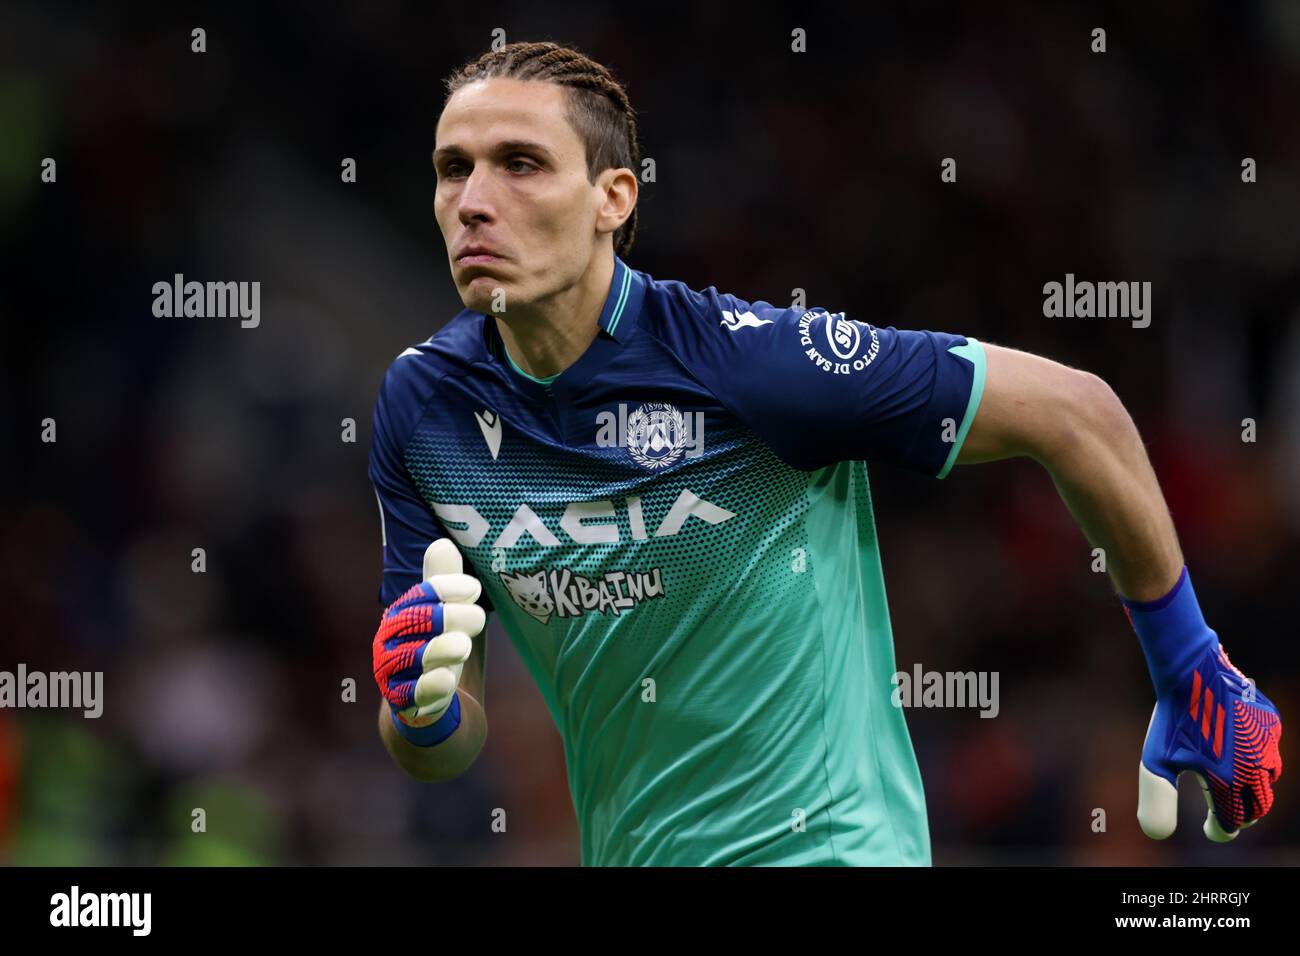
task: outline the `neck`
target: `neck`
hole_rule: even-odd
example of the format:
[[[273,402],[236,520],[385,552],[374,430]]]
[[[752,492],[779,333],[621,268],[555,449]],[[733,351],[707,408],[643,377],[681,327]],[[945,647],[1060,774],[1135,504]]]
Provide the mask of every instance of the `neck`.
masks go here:
[[[592,343],[599,331],[599,318],[608,294],[614,271],[614,258],[612,254],[597,256],[575,283],[544,298],[509,310],[509,320],[496,316],[496,326],[510,356],[523,372],[537,378],[545,378],[563,371],[576,361]]]

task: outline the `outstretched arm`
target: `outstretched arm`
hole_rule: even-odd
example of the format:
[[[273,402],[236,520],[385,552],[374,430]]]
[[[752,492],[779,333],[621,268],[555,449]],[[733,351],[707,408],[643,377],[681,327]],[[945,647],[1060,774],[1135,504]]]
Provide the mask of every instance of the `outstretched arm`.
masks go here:
[[[1199,777],[1208,807],[1203,832],[1212,840],[1224,842],[1265,815],[1273,804],[1272,786],[1281,776],[1281,719],[1277,709],[1231,661],[1201,614],[1167,507],[1135,425],[1115,393],[1101,378],[1031,354],[985,343],[986,366],[983,396],[956,460],[960,464],[1028,456],[1046,467],[1071,513],[1090,542],[1104,551],[1107,568],[1139,639],[1157,693],[1139,764],[1139,823],[1148,836],[1161,840],[1174,832],[1177,820],[1177,778],[1185,770]]]

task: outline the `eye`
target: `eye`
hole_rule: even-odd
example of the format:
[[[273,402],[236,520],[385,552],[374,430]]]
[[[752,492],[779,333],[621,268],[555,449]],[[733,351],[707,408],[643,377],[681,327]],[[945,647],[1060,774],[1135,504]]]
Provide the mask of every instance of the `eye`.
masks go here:
[[[442,175],[446,178],[457,178],[461,175],[461,171],[465,164],[458,160],[449,160],[443,165]]]
[[[507,163],[507,169],[518,166],[523,167],[522,171],[535,171],[537,167],[527,160],[519,157],[511,158]]]

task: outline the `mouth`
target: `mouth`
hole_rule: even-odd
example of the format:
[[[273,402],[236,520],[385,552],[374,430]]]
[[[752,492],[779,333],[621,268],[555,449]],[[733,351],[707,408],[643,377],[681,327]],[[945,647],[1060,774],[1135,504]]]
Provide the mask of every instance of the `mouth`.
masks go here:
[[[478,245],[470,245],[455,258],[454,263],[459,266],[488,265],[504,261],[504,256],[489,248]]]

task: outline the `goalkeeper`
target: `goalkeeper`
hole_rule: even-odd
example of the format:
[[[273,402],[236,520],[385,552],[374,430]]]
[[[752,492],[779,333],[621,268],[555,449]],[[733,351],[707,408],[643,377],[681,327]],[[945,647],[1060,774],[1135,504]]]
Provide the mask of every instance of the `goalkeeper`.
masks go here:
[[[921,779],[902,711],[891,704],[894,651],[867,469],[875,461],[941,480],[956,466],[1026,456],[1046,469],[1086,538],[1106,554],[1109,574],[1144,652],[1156,697],[1142,747],[1134,727],[1141,828],[1156,839],[1174,832],[1179,773],[1195,773],[1205,790],[1207,837],[1226,841],[1269,812],[1280,770],[1278,710],[1233,664],[1202,615],[1168,510],[1132,419],[1105,380],[1041,357],[950,332],[902,330],[818,308],[789,308],[649,276],[625,263],[635,233],[640,161],[634,115],[624,89],[601,64],[553,43],[510,43],[454,73],[437,130],[435,209],[464,311],[392,363],[377,399],[369,472],[379,500],[384,544],[383,618],[373,643],[381,738],[396,762],[419,780],[449,780],[470,766],[486,740],[484,617],[494,611],[538,686],[563,743],[585,865],[930,864],[930,844]]]

